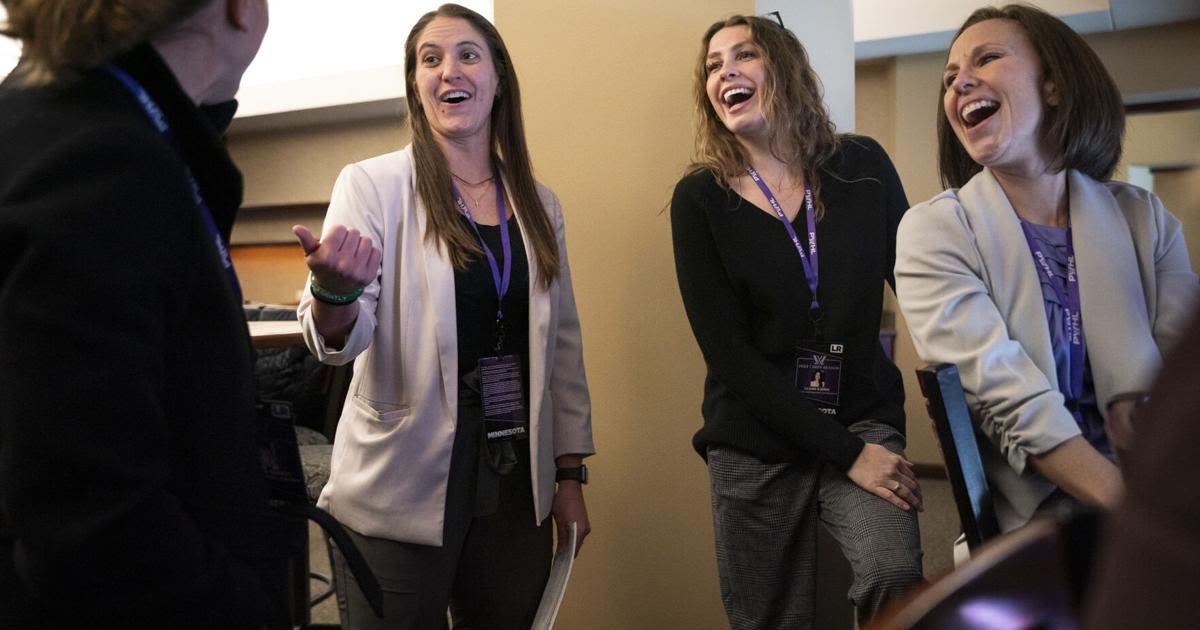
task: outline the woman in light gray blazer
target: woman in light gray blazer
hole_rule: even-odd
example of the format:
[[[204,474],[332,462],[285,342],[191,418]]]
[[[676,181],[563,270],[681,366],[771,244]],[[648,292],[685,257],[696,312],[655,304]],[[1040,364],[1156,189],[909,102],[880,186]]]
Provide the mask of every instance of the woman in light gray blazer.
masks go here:
[[[1116,457],[1133,439],[1132,413],[1159,369],[1163,352],[1178,339],[1200,291],[1190,264],[1179,222],[1153,193],[1110,179],[1120,157],[1125,118],[1119,93],[1097,56],[1077,34],[1053,16],[1026,5],[982,8],[971,15],[956,35],[945,66],[939,134],[940,171],[948,190],[908,211],[898,230],[896,273],[898,298],[922,361],[957,364],[981,439],[983,461],[994,492],[1000,525],[1005,531],[1026,523],[1038,510],[1063,502],[1111,507],[1124,491]]]
[[[455,627],[530,628],[549,575],[554,531],[560,553],[576,553],[591,529],[582,490],[588,474],[581,460],[594,452],[580,328],[567,257],[563,215],[556,196],[534,179],[523,127],[519,86],[511,57],[496,27],[472,9],[448,3],[420,17],[405,42],[406,91],[412,144],[407,148],[347,166],[337,179],[320,241],[303,225],[295,228],[312,275],[298,312],[307,345],[322,362],[338,365],[354,361],[354,375],[334,441],[330,477],[317,502],[344,524],[383,586],[385,619],[375,619],[359,591],[350,584],[343,555],[335,548],[333,556],[343,626],[360,630],[445,627],[448,606]]]

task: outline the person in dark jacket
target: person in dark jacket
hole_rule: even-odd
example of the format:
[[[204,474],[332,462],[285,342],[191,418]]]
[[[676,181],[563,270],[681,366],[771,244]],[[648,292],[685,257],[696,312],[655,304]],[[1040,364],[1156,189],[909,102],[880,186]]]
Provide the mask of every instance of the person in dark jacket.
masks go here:
[[[1200,434],[1200,389],[1195,386],[1196,375],[1200,373],[1200,310],[1193,310],[1190,323],[1166,358],[1148,398],[1138,402],[1131,420],[1131,457],[1121,459],[1127,490],[1105,526],[1087,594],[1084,619],[1081,627],[1100,630],[1118,630],[1132,628],[1200,628],[1200,609],[1195,604],[1200,593],[1200,494],[1192,484],[1180,483],[1180,472],[1188,468]]]
[[[242,195],[242,179],[220,140],[236,106],[230,103],[262,40],[268,21],[266,0],[1,0],[8,12],[5,32],[23,42],[22,60],[0,89],[0,431],[0,626],[26,628],[55,627],[254,628],[286,626],[280,531],[293,526],[272,515],[256,447],[252,351],[242,313],[240,290],[225,248]]]

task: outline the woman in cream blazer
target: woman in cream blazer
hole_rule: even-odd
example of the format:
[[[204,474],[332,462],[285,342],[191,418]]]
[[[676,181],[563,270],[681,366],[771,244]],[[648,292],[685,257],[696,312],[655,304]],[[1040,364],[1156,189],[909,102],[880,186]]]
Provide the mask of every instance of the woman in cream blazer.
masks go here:
[[[555,195],[534,180],[522,124],[519,89],[513,63],[495,26],[471,9],[447,3],[419,18],[405,42],[405,75],[412,143],[408,148],[345,167],[336,184],[320,242],[302,226],[295,227],[312,274],[298,311],[307,344],[323,363],[356,365],[334,444],[330,478],[318,501],[346,527],[383,586],[385,618],[376,620],[358,591],[347,583],[344,558],[333,550],[343,626],[357,628],[444,627],[448,607],[456,627],[530,628],[549,574],[555,527],[560,553],[576,553],[590,529],[581,486],[588,480],[582,459],[593,453],[589,398],[583,366],[580,330],[567,260],[562,212]]]
[[[1103,66],[1083,40],[1056,18],[1026,5],[976,10],[959,31],[949,53],[943,85],[943,113],[939,125],[942,177],[951,189],[909,210],[898,229],[895,273],[900,305],[922,361],[956,364],[981,438],[979,447],[1004,531],[1024,524],[1052,498],[1111,508],[1124,490],[1119,472],[1107,453],[1118,454],[1131,437],[1133,400],[1147,391],[1161,365],[1163,352],[1179,338],[1200,293],[1178,222],[1151,192],[1109,179],[1119,159],[1124,121],[1119,94]],[[1031,244],[1038,229],[1064,235],[1068,252],[1073,246],[1074,268],[1067,263],[1056,292],[1077,286],[1082,322],[1082,349],[1091,378],[1079,393],[1059,378],[1070,371],[1055,361],[1055,340],[1070,357],[1070,324],[1050,317],[1059,306],[1044,299],[1042,274]]]
[[[442,516],[459,400],[453,267],[439,244],[425,238],[426,211],[416,194],[412,147],[406,149],[347,166],[336,182],[325,224],[343,225],[370,237],[385,252],[397,252],[359,298],[359,315],[342,349],[329,349],[312,322],[312,292],[305,292],[298,308],[306,343],[321,362],[338,366],[354,361],[354,373],[336,436],[330,477],[318,503],[359,534],[427,545],[442,545]],[[539,194],[551,216],[563,261],[561,279],[545,290],[531,277],[529,298],[530,408],[531,476],[538,520],[548,517],[555,494],[555,457],[566,454],[594,453],[590,422],[590,402],[582,359],[580,328],[566,257],[561,207],[554,193],[539,184]],[[531,247],[528,251],[531,274],[536,268]]]
[[[920,357],[927,362],[951,362],[958,367],[977,426],[987,439],[980,442],[982,459],[992,486],[1002,530],[1025,524],[1056,485],[1027,466],[1027,455],[1044,453],[1080,433],[1059,389],[1040,281],[1015,212],[992,173],[985,168],[960,189],[947,191],[909,210],[899,227],[896,272],[899,301]],[[1121,182],[1100,183],[1077,171],[1070,172],[1070,217],[1079,269],[1079,289],[1085,321],[1087,350],[1101,410],[1118,393],[1147,391],[1160,366],[1163,350],[1177,342],[1197,301],[1197,280],[1191,269],[1179,221],[1166,210],[1154,194]]]

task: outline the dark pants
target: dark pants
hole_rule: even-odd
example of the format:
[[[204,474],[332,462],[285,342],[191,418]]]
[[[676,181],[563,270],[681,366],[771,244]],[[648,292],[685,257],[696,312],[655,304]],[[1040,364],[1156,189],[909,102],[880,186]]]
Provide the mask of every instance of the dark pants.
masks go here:
[[[535,520],[527,449],[518,449],[519,466],[509,474],[497,477],[480,459],[482,438],[477,420],[460,421],[453,448],[448,484],[443,547],[428,546],[368,537],[346,528],[378,578],[384,592],[384,619],[376,618],[349,572],[342,554],[334,547],[332,553],[342,625],[349,630],[446,629],[448,607],[456,630],[476,628],[528,630],[534,617],[549,574],[552,551],[552,528],[549,518],[538,526]],[[462,417],[475,417],[471,410],[459,408]]]
[[[890,600],[922,582],[921,551],[916,512],[902,510],[883,499],[860,488],[842,472],[818,461],[768,464],[743,451],[722,447],[709,447],[707,455],[711,483],[717,560],[722,598],[732,629],[744,630],[813,628],[816,589],[817,525],[821,521],[839,543],[854,572],[854,579],[848,597],[858,611],[860,624],[864,624]],[[894,429],[879,422],[863,421],[850,428],[866,442],[880,444],[899,454],[904,448],[904,438]]]

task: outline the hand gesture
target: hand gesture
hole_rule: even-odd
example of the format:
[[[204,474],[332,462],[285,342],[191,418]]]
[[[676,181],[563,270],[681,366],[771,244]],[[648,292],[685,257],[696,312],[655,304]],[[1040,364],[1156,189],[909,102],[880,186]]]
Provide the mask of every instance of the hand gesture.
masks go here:
[[[382,251],[374,246],[370,237],[362,235],[356,230],[337,225],[330,228],[320,241],[303,225],[295,225],[292,229],[305,252],[305,261],[311,272],[314,280],[321,287],[333,293],[350,294],[370,284],[379,274]]]
[[[858,485],[869,492],[877,495],[906,511],[915,508],[919,511],[923,511],[923,501],[920,487],[910,462],[901,456],[893,453],[883,446],[871,443],[867,443],[847,473],[848,477]]]

